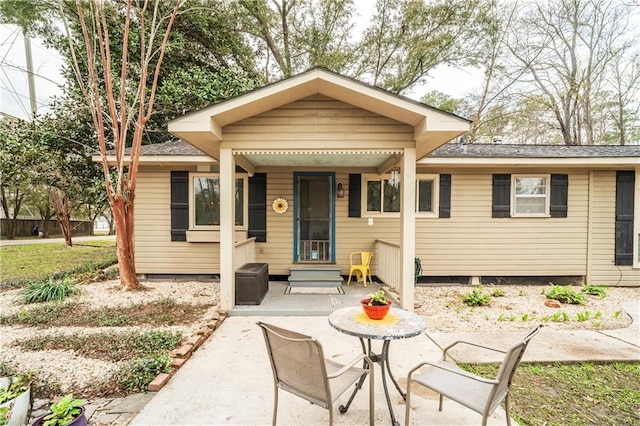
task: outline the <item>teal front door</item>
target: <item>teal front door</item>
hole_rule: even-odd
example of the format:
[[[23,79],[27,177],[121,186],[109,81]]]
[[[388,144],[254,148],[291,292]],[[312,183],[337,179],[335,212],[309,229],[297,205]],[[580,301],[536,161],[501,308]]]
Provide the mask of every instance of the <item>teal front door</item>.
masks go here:
[[[335,222],[334,186],[335,174],[323,172],[294,172],[295,208],[294,236],[294,262],[309,262],[328,263],[335,262],[335,251],[334,244]]]

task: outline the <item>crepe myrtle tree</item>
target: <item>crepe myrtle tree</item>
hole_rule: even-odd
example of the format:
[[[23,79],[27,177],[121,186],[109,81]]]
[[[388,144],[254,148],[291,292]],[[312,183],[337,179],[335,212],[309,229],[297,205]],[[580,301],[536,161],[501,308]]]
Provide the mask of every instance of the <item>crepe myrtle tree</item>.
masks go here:
[[[140,153],[145,126],[151,118],[160,71],[172,26],[183,0],[176,0],[172,2],[139,0],[113,1],[91,0],[76,2],[77,26],[65,19],[65,27],[72,59],[71,63],[78,85],[91,112],[92,121],[96,134],[106,186],[107,196],[116,228],[117,256],[120,273],[120,283],[123,289],[136,290],[139,285],[136,274],[134,251],[134,203]],[[139,63],[131,63],[128,58],[130,45],[139,47]],[[110,26],[111,14],[120,14],[122,25],[114,32]],[[114,173],[112,175],[107,152],[112,148],[115,155]],[[129,163],[125,162],[125,149],[130,146]],[[61,3],[61,16],[66,16],[62,10],[65,6]],[[137,77],[133,80],[128,74],[133,74]],[[172,3],[172,9],[166,9]],[[120,64],[120,70],[114,69]]]

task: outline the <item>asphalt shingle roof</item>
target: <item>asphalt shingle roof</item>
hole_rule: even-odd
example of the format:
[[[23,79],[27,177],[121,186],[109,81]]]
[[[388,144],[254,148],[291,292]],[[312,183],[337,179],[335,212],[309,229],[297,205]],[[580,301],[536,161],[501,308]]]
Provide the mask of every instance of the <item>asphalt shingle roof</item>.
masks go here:
[[[556,145],[520,145],[498,144],[471,144],[447,143],[431,153],[428,157],[471,158],[586,158],[619,157],[640,157],[640,145],[629,145],[625,146],[607,145],[574,146]],[[207,155],[190,144],[180,140],[174,140],[165,143],[141,146],[142,155],[192,156]]]
[[[611,145],[568,146],[564,145],[521,145],[499,144],[471,144],[449,143],[442,146],[430,154],[429,157],[451,157],[474,158],[585,158],[608,157],[640,157],[640,145],[615,146]]]

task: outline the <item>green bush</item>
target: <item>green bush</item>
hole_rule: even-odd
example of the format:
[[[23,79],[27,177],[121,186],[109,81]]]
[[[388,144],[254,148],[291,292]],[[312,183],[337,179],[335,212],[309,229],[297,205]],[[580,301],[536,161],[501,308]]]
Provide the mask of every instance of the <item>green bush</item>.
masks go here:
[[[476,286],[471,292],[466,294],[463,298],[463,302],[469,306],[475,307],[480,306],[485,306],[489,304],[492,296],[484,294],[482,290],[482,286]]]
[[[69,277],[65,277],[57,281],[54,277],[44,281],[38,281],[30,282],[27,286],[21,293],[23,303],[28,304],[51,301],[57,300],[58,301],[65,299],[65,298],[74,294],[78,294],[80,290],[72,281]]]
[[[159,353],[140,358],[136,358],[129,363],[120,367],[117,373],[117,377],[121,387],[128,392],[146,392],[149,384],[159,373],[167,373],[171,371],[170,363],[171,359],[168,354],[159,354]]]
[[[606,297],[606,291],[607,287],[606,286],[584,285],[582,288],[582,292],[591,295],[600,297],[602,299]]]
[[[543,292],[547,299],[551,299],[556,300],[562,303],[568,304],[572,304],[581,305],[585,303],[585,298],[583,293],[576,292],[571,286],[561,286],[550,283],[550,289],[546,291],[543,288]]]

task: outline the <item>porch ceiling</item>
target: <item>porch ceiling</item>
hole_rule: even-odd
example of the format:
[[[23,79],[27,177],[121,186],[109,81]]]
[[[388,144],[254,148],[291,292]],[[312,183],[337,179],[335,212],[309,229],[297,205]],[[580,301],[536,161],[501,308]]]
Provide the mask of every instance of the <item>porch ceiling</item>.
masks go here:
[[[276,166],[293,167],[329,167],[338,168],[342,167],[361,168],[377,168],[394,156],[399,159],[400,151],[342,151],[338,150],[326,151],[319,151],[238,151],[234,153],[243,157],[256,167],[272,167]]]

